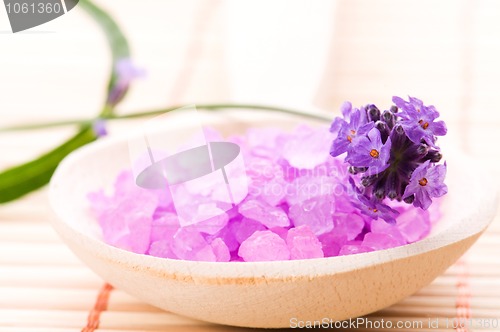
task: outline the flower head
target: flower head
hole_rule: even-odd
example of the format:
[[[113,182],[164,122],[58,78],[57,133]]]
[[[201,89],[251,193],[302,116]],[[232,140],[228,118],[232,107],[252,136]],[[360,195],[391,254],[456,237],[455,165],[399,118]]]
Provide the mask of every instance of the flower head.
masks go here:
[[[144,77],[146,73],[144,69],[137,66],[132,62],[130,58],[122,58],[117,61],[115,65],[114,72],[114,79],[112,83],[108,98],[108,104],[115,105],[122,99],[125,94],[131,83],[134,79]]]
[[[379,173],[383,171],[389,167],[388,161],[390,156],[391,142],[390,138],[383,145],[379,130],[374,128],[369,131],[367,136],[359,137],[353,146],[352,151],[345,160],[355,167],[367,167],[367,175],[371,175]]]
[[[379,200],[374,197],[369,197],[365,194],[355,185],[354,180],[350,177],[349,181],[353,189],[355,194],[355,198],[353,201],[353,205],[357,207],[360,211],[362,213],[374,219],[380,218],[386,221],[386,222],[394,224],[396,222],[395,217],[400,213],[389,206],[383,203]]]
[[[419,144],[423,139],[429,146],[435,146],[434,144],[437,136],[443,136],[448,132],[444,121],[439,121],[435,122],[434,120],[440,116],[434,106],[425,106],[422,101],[416,98],[409,97],[409,102],[407,102],[401,98],[395,96],[392,100],[401,111],[397,115],[402,118],[401,125],[405,131],[409,139],[413,142]]]
[[[413,171],[410,181],[405,190],[403,198],[406,198],[414,195],[413,205],[421,208],[425,210],[428,209],[432,202],[432,198],[440,197],[446,194],[448,190],[446,185],[444,183],[444,179],[446,175],[446,164],[442,165],[432,165],[429,159]]]
[[[341,109],[344,119],[340,118],[335,119],[330,129],[331,132],[338,132],[337,138],[333,141],[330,152],[333,157],[338,156],[346,152],[350,149],[357,138],[367,134],[374,126],[373,122],[367,124],[366,114],[355,108],[353,110],[351,103],[346,102],[342,105]]]
[[[347,102],[343,104],[341,110],[344,117],[335,119],[329,131],[338,132],[337,138],[333,141],[330,153],[334,157],[347,152],[345,160],[349,165],[349,173],[360,175],[355,178],[363,189],[354,196],[354,204],[365,214],[375,219],[381,218],[389,222],[394,222],[394,210],[384,203],[385,199],[401,201],[425,209],[431,204],[432,198],[444,195],[448,189],[443,183],[446,171],[446,165],[436,165],[442,158],[440,150],[436,144],[437,136],[446,135],[446,124],[442,121],[434,121],[440,116],[434,106],[425,106],[421,100],[411,97],[406,101],[399,97],[393,97],[393,102],[397,105],[381,112],[373,103],[357,109]]]

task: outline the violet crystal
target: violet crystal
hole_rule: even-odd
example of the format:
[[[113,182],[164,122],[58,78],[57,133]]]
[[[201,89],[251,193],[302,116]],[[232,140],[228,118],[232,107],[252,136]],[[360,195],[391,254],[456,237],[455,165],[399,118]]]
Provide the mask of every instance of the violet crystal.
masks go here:
[[[433,106],[426,106],[418,99],[410,98],[408,102],[394,96],[395,106],[382,112],[373,104],[354,109],[349,102],[342,105],[343,118],[335,119],[330,129],[322,127],[314,128],[302,125],[291,132],[270,128],[251,128],[247,135],[231,137],[227,139],[239,145],[244,159],[248,182],[248,195],[242,202],[228,209],[229,202],[222,200],[213,202],[218,196],[216,192],[200,191],[189,187],[183,200],[197,202],[198,209],[189,212],[201,222],[193,223],[177,218],[175,206],[168,190],[148,190],[137,187],[130,171],[121,172],[110,195],[101,190],[88,194],[91,208],[101,228],[103,240],[111,245],[138,253],[173,259],[220,262],[237,261],[266,261],[316,258],[355,254],[396,247],[420,240],[430,232],[431,225],[439,218],[439,208],[435,204],[428,210],[432,200],[445,194],[448,189],[443,182],[446,172],[446,164],[437,164],[441,158],[436,136],[446,134],[444,122],[435,120],[439,115]],[[214,137],[220,136],[216,131],[208,131]]]

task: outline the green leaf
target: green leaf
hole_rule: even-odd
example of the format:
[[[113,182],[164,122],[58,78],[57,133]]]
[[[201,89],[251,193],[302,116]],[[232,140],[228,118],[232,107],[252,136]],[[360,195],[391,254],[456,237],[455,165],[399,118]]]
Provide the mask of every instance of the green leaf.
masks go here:
[[[81,126],[79,132],[68,140],[52,150],[33,160],[21,165],[10,168],[0,173],[0,203],[9,202],[43,186],[49,182],[51,177],[61,160],[74,150],[86,144],[95,140],[96,136],[92,129],[91,125],[86,124]],[[82,0],[79,4],[99,25],[105,34],[111,51],[113,65],[111,71],[108,87],[108,95],[116,79],[114,70],[116,61],[122,58],[130,57],[130,49],[126,38],[112,17],[89,0]],[[105,104],[99,116],[108,116],[113,115],[113,108],[105,103]]]
[[[84,145],[93,141],[97,138],[91,127],[87,126],[63,144],[36,159],[24,164],[6,170],[0,174],[0,203],[4,203],[18,198],[26,194],[47,184],[59,163],[72,151]]]

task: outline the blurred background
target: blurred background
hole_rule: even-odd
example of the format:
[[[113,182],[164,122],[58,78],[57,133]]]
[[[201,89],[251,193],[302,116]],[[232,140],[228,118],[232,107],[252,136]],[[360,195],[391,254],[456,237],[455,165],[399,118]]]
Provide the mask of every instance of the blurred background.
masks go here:
[[[305,109],[318,108],[335,114],[341,102],[348,99],[356,105],[375,103],[381,108],[389,108],[392,95],[419,97],[429,104],[434,104],[451,127],[450,136],[467,153],[481,158],[498,157],[499,150],[495,143],[499,138],[500,112],[496,112],[496,97],[500,89],[500,2],[493,0],[445,0],[437,1],[351,0],[347,1],[315,0],[232,1],[222,0],[161,0],[125,1],[95,0],[112,14],[130,39],[134,63],[147,70],[147,76],[135,82],[127,98],[119,107],[120,113],[163,107],[168,105],[227,101],[261,103]],[[5,10],[0,9],[0,125],[94,116],[104,100],[110,61],[104,37],[97,26],[79,7],[56,20],[24,32],[11,34]],[[1,164],[12,164],[11,154],[4,152],[24,142],[12,142],[12,137],[0,138],[0,146],[3,150]],[[29,147],[50,146],[60,139],[52,130],[45,139],[31,141]]]
[[[147,76],[134,82],[128,95],[118,108],[120,114],[193,103],[232,102],[267,104],[305,110],[322,110],[336,116],[341,103],[348,99],[358,106],[373,102],[382,109],[390,108],[392,95],[417,97],[436,106],[449,128],[447,140],[459,156],[470,156],[478,162],[478,169],[470,171],[488,172],[500,186],[500,112],[497,98],[500,94],[500,0],[268,0],[119,0],[94,0],[116,19],[130,41],[134,63],[146,70]],[[111,61],[105,38],[97,25],[78,7],[60,18],[24,32],[12,34],[4,7],[0,5],[0,126],[97,116],[104,101]],[[53,327],[47,319],[77,325],[72,319],[85,320],[102,282],[73,257],[48,226],[49,212],[45,190],[16,202],[0,207],[0,293],[0,321],[20,326],[31,319],[44,326]],[[0,134],[0,169],[22,162],[54,146],[74,132],[74,128]],[[485,276],[490,276],[494,282],[477,282],[486,291],[488,315],[499,316],[498,301],[489,297],[488,288],[498,288],[499,262],[495,259],[495,273],[481,265]],[[114,296],[115,308],[128,305],[143,308],[138,302],[117,291]],[[74,308],[74,312],[43,312],[31,315],[19,309],[46,309],[47,301],[55,308]],[[499,248],[494,237],[485,237],[486,248],[493,253]],[[454,268],[452,276],[468,274],[463,262]],[[137,319],[156,324],[155,318],[145,315]],[[446,298],[451,311],[454,316],[455,306],[453,298]],[[38,277],[35,290],[33,275]],[[72,303],[75,298],[80,299],[80,304]],[[128,318],[120,316],[124,325]]]

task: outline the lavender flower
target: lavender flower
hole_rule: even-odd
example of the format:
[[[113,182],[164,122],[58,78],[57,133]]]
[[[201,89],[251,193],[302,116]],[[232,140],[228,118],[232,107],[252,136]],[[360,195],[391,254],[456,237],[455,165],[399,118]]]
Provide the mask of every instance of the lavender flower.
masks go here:
[[[356,176],[352,180],[356,193],[353,197],[353,203],[365,214],[375,219],[380,218],[393,223],[396,212],[383,202],[387,199],[401,201],[425,209],[429,208],[433,198],[446,194],[447,188],[443,182],[446,172],[446,165],[437,165],[443,157],[436,143],[438,137],[446,134],[446,124],[442,121],[434,121],[440,116],[434,106],[427,106],[419,99],[410,97],[408,102],[398,97],[392,97],[396,105],[382,112],[373,104],[356,109],[349,102],[342,105],[343,118],[336,118],[332,124],[330,131],[339,133],[332,143],[330,154],[335,157],[346,153],[345,161],[349,164],[349,171]],[[354,184],[355,179],[359,183],[359,187]]]
[[[434,146],[435,140],[435,136],[442,136],[446,134],[447,130],[444,120],[435,122],[433,121],[440,116],[434,106],[424,106],[422,101],[416,98],[409,97],[409,103],[398,97],[393,97],[393,102],[403,111],[397,114],[402,118],[401,124],[407,135],[410,140],[415,143],[420,143],[422,139],[429,145]]]
[[[361,204],[357,204],[357,206],[363,214],[367,215],[373,219],[381,218],[382,219],[389,223],[394,224],[396,223],[395,217],[400,213],[389,206],[385,204],[373,197],[369,198],[366,196],[361,196],[357,198]]]
[[[354,181],[351,177],[349,180],[350,184],[353,189],[355,194],[355,198],[352,203],[360,210],[360,212],[374,219],[380,218],[384,220],[389,223],[393,224],[396,222],[395,217],[400,213],[389,206],[376,199],[375,197],[369,197],[365,194],[355,185]]]
[[[366,114],[358,109],[352,109],[352,106],[350,102],[345,102],[341,108],[344,118],[345,119],[337,118],[335,119],[330,129],[331,132],[339,132],[337,139],[334,140],[332,144],[330,154],[333,156],[337,156],[348,151],[358,137],[365,135],[374,127],[374,123],[367,123]]]
[[[122,58],[117,61],[114,70],[114,78],[108,98],[108,104],[115,105],[122,99],[130,85],[133,80],[145,76],[145,70],[137,66],[132,62],[130,58]]]
[[[384,145],[382,142],[381,135],[379,130],[374,128],[369,131],[367,136],[359,137],[353,145],[352,150],[345,160],[355,167],[367,167],[366,174],[371,175],[379,173],[383,171],[389,167],[388,161],[390,156],[391,142],[389,138]]]
[[[106,120],[99,118],[100,119],[96,119],[92,124],[92,128],[94,132],[97,137],[103,137],[107,135],[108,133],[106,125]]]
[[[432,198],[440,197],[446,194],[448,190],[446,185],[443,183],[446,175],[446,165],[439,165],[433,166],[428,159],[426,162],[422,164],[413,171],[410,181],[404,192],[403,198],[407,198],[415,194],[414,205],[423,209],[428,209],[432,202]]]

